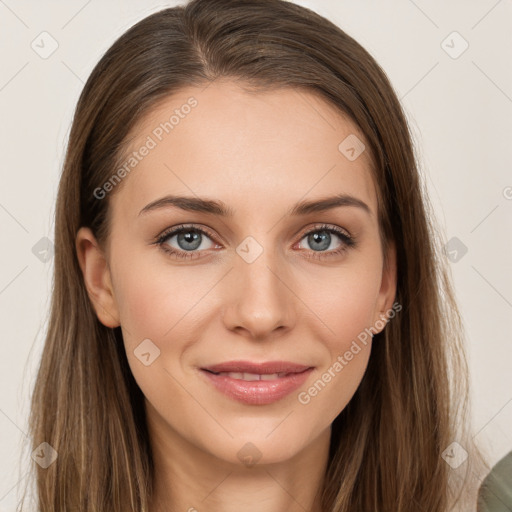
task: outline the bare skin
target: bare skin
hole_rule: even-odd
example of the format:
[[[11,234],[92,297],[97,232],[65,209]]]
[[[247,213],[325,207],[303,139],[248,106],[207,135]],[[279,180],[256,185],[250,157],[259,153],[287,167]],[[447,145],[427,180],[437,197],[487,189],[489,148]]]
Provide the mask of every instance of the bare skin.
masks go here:
[[[146,398],[147,419],[156,469],[155,491],[150,511],[271,512],[320,511],[319,494],[327,463],[332,422],[352,398],[367,367],[372,338],[336,372],[332,365],[348,352],[357,336],[383,318],[392,306],[396,290],[395,251],[390,246],[390,265],[385,268],[377,218],[377,198],[367,150],[352,162],[337,147],[351,133],[364,142],[361,132],[347,119],[313,93],[288,89],[250,94],[231,81],[216,81],[206,88],[187,87],[158,105],[135,127],[130,142],[130,151],[138,150],[151,135],[157,143],[111,194],[112,228],[107,248],[100,248],[90,229],[81,227],[75,243],[88,291],[100,321],[108,327],[121,326],[130,369]],[[264,405],[247,404],[227,396],[212,386],[201,367],[231,360],[267,361],[284,360],[314,367],[305,384],[279,401]],[[232,217],[168,206],[139,213],[146,205],[169,194],[221,201],[235,213]],[[297,202],[323,199],[343,193],[364,201],[369,210],[349,204],[302,215],[287,214]],[[193,95],[198,104],[158,141],[152,131]],[[160,352],[151,364],[144,365],[134,351],[147,338]],[[154,242],[166,230],[182,224],[193,225],[186,241],[170,234],[160,246]],[[351,247],[335,232],[325,232],[325,226],[339,229],[357,242]],[[250,264],[236,248],[263,252]],[[199,228],[207,230],[197,248],[191,248],[190,241]],[[307,391],[328,372],[318,393]],[[179,258],[164,251],[163,246],[192,257]],[[325,241],[306,235],[312,230]]]

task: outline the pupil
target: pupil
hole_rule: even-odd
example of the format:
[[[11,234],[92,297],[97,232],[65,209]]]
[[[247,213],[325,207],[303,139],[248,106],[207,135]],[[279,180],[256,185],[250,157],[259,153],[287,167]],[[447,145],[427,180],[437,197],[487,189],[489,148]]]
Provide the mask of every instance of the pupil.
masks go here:
[[[198,232],[189,231],[184,233],[180,233],[178,236],[178,243],[183,250],[192,250],[197,249],[200,245],[201,239],[200,241],[201,236]]]
[[[326,231],[320,231],[309,236],[309,242],[315,242],[311,245],[318,247],[313,250],[324,250],[328,248],[330,244],[330,233]]]

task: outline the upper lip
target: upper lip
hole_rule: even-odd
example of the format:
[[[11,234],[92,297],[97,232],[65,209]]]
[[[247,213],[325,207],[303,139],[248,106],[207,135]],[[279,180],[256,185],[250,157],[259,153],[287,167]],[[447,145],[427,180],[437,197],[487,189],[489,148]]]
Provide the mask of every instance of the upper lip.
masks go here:
[[[286,361],[272,361],[259,363],[247,361],[229,361],[201,368],[216,373],[227,372],[248,373],[264,375],[266,374],[283,373],[300,373],[312,367],[308,366]]]

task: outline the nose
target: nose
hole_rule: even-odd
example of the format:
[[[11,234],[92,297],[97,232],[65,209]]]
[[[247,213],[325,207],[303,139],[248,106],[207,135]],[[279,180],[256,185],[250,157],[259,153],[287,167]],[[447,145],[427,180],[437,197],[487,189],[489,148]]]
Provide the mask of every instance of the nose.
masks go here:
[[[260,341],[270,338],[279,332],[283,333],[292,328],[296,320],[296,306],[297,300],[288,281],[285,265],[269,250],[264,250],[255,261],[249,262],[242,257],[236,255],[233,268],[225,284],[226,296],[225,306],[223,312],[223,321],[227,329],[231,330]]]

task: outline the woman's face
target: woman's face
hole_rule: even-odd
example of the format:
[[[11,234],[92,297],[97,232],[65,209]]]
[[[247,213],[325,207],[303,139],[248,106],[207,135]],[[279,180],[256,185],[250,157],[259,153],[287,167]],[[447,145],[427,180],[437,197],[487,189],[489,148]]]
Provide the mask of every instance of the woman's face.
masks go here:
[[[381,317],[391,307],[395,294],[395,268],[384,269],[377,219],[377,199],[368,154],[356,140],[364,140],[358,128],[313,94],[288,88],[264,93],[247,93],[230,81],[216,81],[205,89],[190,87],[160,103],[133,131],[121,185],[107,185],[97,192],[100,201],[104,190],[111,194],[111,236],[106,254],[107,266],[87,229],[79,232],[78,247],[85,248],[80,259],[99,319],[109,327],[121,326],[128,360],[134,376],[146,398],[148,420],[162,439],[181,439],[186,444],[230,463],[269,463],[287,460],[329,431],[331,423],[351,399],[365,372],[371,348],[369,330],[382,331]],[[185,224],[182,234],[169,232]]]

